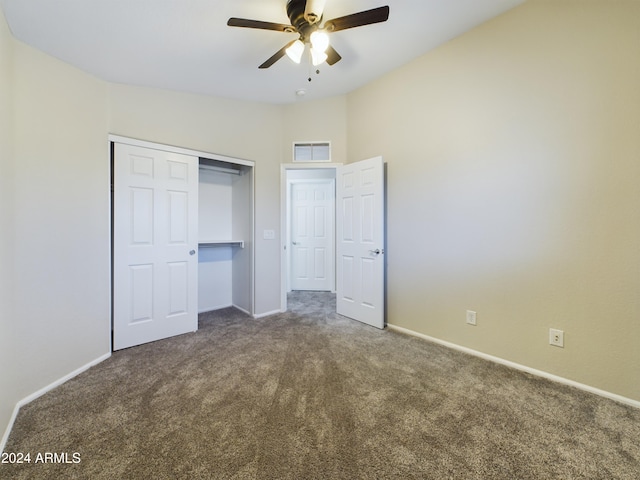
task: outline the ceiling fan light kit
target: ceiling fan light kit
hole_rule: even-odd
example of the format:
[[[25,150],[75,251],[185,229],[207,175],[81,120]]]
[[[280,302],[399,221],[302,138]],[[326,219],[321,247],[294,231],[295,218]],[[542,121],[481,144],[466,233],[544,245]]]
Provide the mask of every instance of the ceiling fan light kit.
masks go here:
[[[293,61],[298,64],[300,63],[305,47],[304,43],[298,39],[291,44],[286,50],[287,56]]]
[[[317,66],[321,64],[326,61],[327,57],[326,53],[322,52],[319,52],[312,48],[311,51],[311,57],[313,66]]]
[[[325,53],[329,45],[329,37],[327,33],[323,31],[317,30],[312,32],[310,36],[310,41],[313,49],[319,53]]]
[[[299,38],[284,46],[262,64],[258,68],[268,68],[285,55],[289,56],[295,63],[300,63],[307,43],[310,47],[312,65],[316,66],[326,61],[330,65],[334,65],[342,58],[330,44],[328,33],[386,21],[389,16],[389,7],[385,6],[340,17],[329,20],[321,27],[326,0],[287,0],[286,9],[291,25],[232,17],[228,20],[227,25],[236,27],[253,28],[299,34]]]

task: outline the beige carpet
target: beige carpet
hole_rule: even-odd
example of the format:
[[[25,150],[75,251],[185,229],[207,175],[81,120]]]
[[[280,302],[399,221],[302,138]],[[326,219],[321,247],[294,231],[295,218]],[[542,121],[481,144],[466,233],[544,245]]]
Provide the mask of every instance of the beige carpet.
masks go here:
[[[111,358],[24,407],[19,414],[5,451],[31,453],[31,464],[0,465],[0,478],[21,479],[426,479],[640,479],[640,410],[390,331],[380,331],[336,315],[334,296],[324,293],[298,293],[291,296],[289,312],[256,321],[231,308],[201,316],[198,332],[114,353]],[[35,463],[37,455],[49,452],[70,463]]]

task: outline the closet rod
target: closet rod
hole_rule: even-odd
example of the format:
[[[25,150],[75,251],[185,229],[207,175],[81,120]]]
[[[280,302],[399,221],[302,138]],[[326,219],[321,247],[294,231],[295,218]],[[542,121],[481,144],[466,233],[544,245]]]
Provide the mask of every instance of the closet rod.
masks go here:
[[[228,168],[214,166],[202,164],[198,167],[203,170],[227,173],[238,175],[240,175],[241,171],[239,170]]]

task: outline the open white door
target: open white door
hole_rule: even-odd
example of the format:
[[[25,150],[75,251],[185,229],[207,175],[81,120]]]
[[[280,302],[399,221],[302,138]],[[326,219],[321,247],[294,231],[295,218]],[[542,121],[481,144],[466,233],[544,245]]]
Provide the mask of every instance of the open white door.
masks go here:
[[[336,242],[337,258],[337,313],[349,317],[378,328],[385,328],[384,310],[384,168],[382,156],[339,167],[337,174],[337,238]]]
[[[116,143],[114,164],[113,317],[113,349],[117,350],[197,330],[197,235],[198,157]]]

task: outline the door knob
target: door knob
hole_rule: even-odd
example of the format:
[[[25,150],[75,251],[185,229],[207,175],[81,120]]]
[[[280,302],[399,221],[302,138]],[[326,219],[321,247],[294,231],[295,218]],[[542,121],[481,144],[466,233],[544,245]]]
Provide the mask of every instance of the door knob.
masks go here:
[[[368,250],[373,254],[378,255],[383,252],[379,249],[374,249],[376,250]]]
[[[197,252],[194,250],[190,250],[189,253],[189,255],[193,255]]]
[[[298,245],[298,242],[292,241],[293,246],[294,245]]]

